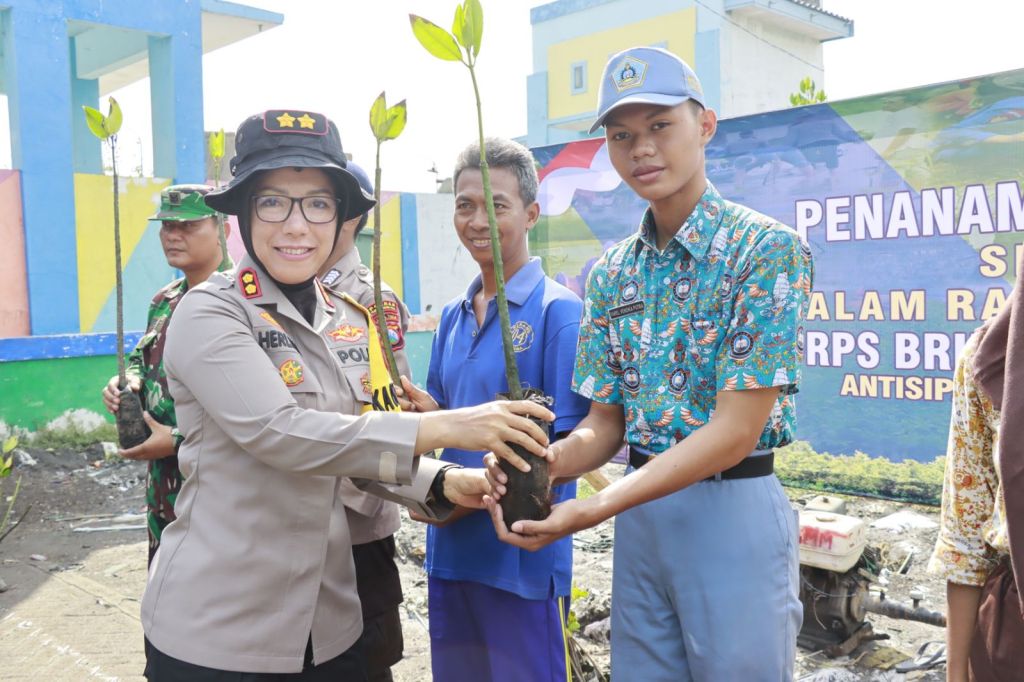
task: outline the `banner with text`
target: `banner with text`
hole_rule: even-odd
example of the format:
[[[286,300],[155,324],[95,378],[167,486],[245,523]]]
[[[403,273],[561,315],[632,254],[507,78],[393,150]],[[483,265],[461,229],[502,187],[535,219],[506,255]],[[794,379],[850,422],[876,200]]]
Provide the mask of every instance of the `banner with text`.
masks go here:
[[[820,451],[930,461],[945,452],[953,371],[957,355],[975,328],[1000,308],[1014,280],[1024,238],[1024,69],[985,77],[721,121],[707,152],[708,176],[725,198],[744,204],[795,228],[806,237],[814,253],[816,274],[806,328],[804,377],[798,398],[799,436]],[[544,259],[547,272],[582,295],[587,273],[601,252],[636,229],[645,206],[612,169],[603,138],[534,149],[540,167],[542,219],[530,237],[533,251]]]

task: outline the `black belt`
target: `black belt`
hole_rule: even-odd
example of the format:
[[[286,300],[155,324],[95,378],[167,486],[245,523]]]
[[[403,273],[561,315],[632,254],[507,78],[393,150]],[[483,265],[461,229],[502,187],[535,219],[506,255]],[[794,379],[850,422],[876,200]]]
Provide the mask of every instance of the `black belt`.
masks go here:
[[[710,476],[703,481],[727,480],[762,477],[772,474],[774,469],[774,451],[769,451],[766,455],[748,456],[739,463],[717,475]],[[634,469],[638,469],[653,459],[656,455],[646,453],[633,446],[629,446],[629,463]]]

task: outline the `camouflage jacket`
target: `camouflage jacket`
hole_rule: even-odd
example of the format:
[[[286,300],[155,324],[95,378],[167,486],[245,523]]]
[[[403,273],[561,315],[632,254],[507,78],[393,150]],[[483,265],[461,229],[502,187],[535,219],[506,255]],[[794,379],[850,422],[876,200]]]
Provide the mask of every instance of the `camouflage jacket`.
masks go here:
[[[128,357],[126,371],[129,378],[138,378],[141,385],[140,395],[144,407],[158,422],[176,428],[174,404],[167,387],[167,382],[162,361],[166,329],[172,313],[181,297],[187,290],[187,282],[183,277],[168,284],[155,295],[149,307],[146,330],[133,351]]]
[[[177,444],[177,425],[174,404],[168,389],[166,376],[163,365],[163,356],[166,331],[172,314],[188,287],[185,279],[181,278],[168,284],[155,295],[149,307],[146,331],[127,360],[126,372],[129,378],[138,378],[141,384],[140,397],[144,408],[157,422],[171,427]],[[146,497],[148,510],[149,552],[151,561],[158,546],[163,528],[175,518],[174,505],[182,480],[176,455],[149,461],[149,473]]]

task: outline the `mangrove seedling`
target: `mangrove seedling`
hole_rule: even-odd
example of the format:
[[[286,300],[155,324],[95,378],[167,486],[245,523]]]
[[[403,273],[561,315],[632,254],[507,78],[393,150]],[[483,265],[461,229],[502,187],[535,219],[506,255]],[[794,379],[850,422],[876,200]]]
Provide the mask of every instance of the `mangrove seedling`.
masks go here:
[[[372,104],[369,115],[369,123],[376,141],[376,154],[374,184],[374,224],[372,269],[374,281],[374,304],[376,313],[374,322],[382,345],[391,378],[395,386],[401,386],[391,340],[386,324],[387,316],[384,306],[382,290],[381,257],[381,237],[383,228],[381,220],[381,184],[382,172],[380,160],[381,146],[383,142],[397,138],[403,132],[407,118],[407,109],[405,99],[390,107],[387,107],[385,93],[381,92]]]
[[[110,146],[113,181],[113,209],[116,288],[116,351],[118,366],[118,384],[120,391],[120,406],[115,416],[121,448],[126,449],[142,444],[151,433],[143,418],[142,406],[137,394],[129,388],[126,378],[125,364],[123,302],[123,281],[119,213],[119,183],[116,148],[117,134],[122,124],[122,112],[115,99],[110,96],[108,114],[104,116],[99,110],[83,105],[87,124],[93,135]]]
[[[513,400],[530,399],[549,404],[551,400],[535,390],[525,391],[520,381],[512,338],[510,317],[505,288],[504,271],[492,189],[486,151],[481,100],[475,68],[480,51],[483,31],[483,10],[479,0],[465,0],[456,7],[451,32],[417,15],[409,15],[413,33],[422,46],[432,55],[442,60],[461,62],[469,71],[475,98],[478,127],[481,178],[484,189],[492,251],[496,289],[496,302],[500,324],[505,371],[508,387],[507,397]],[[523,473],[503,460],[500,465],[508,477],[506,495],[502,497],[501,504],[504,521],[510,526],[518,519],[540,520],[550,513],[550,486],[547,460],[533,455],[517,444],[510,444],[514,451],[529,462],[531,471]],[[542,428],[547,429],[547,423],[538,422]]]
[[[214,186],[219,189],[220,185],[221,160],[225,153],[225,133],[223,128],[218,131],[209,133],[208,146],[210,156],[213,162],[213,172]],[[218,212],[216,217],[218,228],[218,233],[222,254],[222,260],[218,268],[220,272],[230,269],[233,265],[227,247],[224,216]]]

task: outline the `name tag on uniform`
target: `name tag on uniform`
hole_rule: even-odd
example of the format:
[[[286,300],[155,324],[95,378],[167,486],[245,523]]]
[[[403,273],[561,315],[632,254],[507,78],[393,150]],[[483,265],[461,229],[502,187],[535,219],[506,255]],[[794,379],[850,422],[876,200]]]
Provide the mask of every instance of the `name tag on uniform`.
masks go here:
[[[643,313],[644,309],[644,301],[638,301],[616,307],[609,310],[609,316],[611,320],[616,320],[623,317],[639,313]]]

